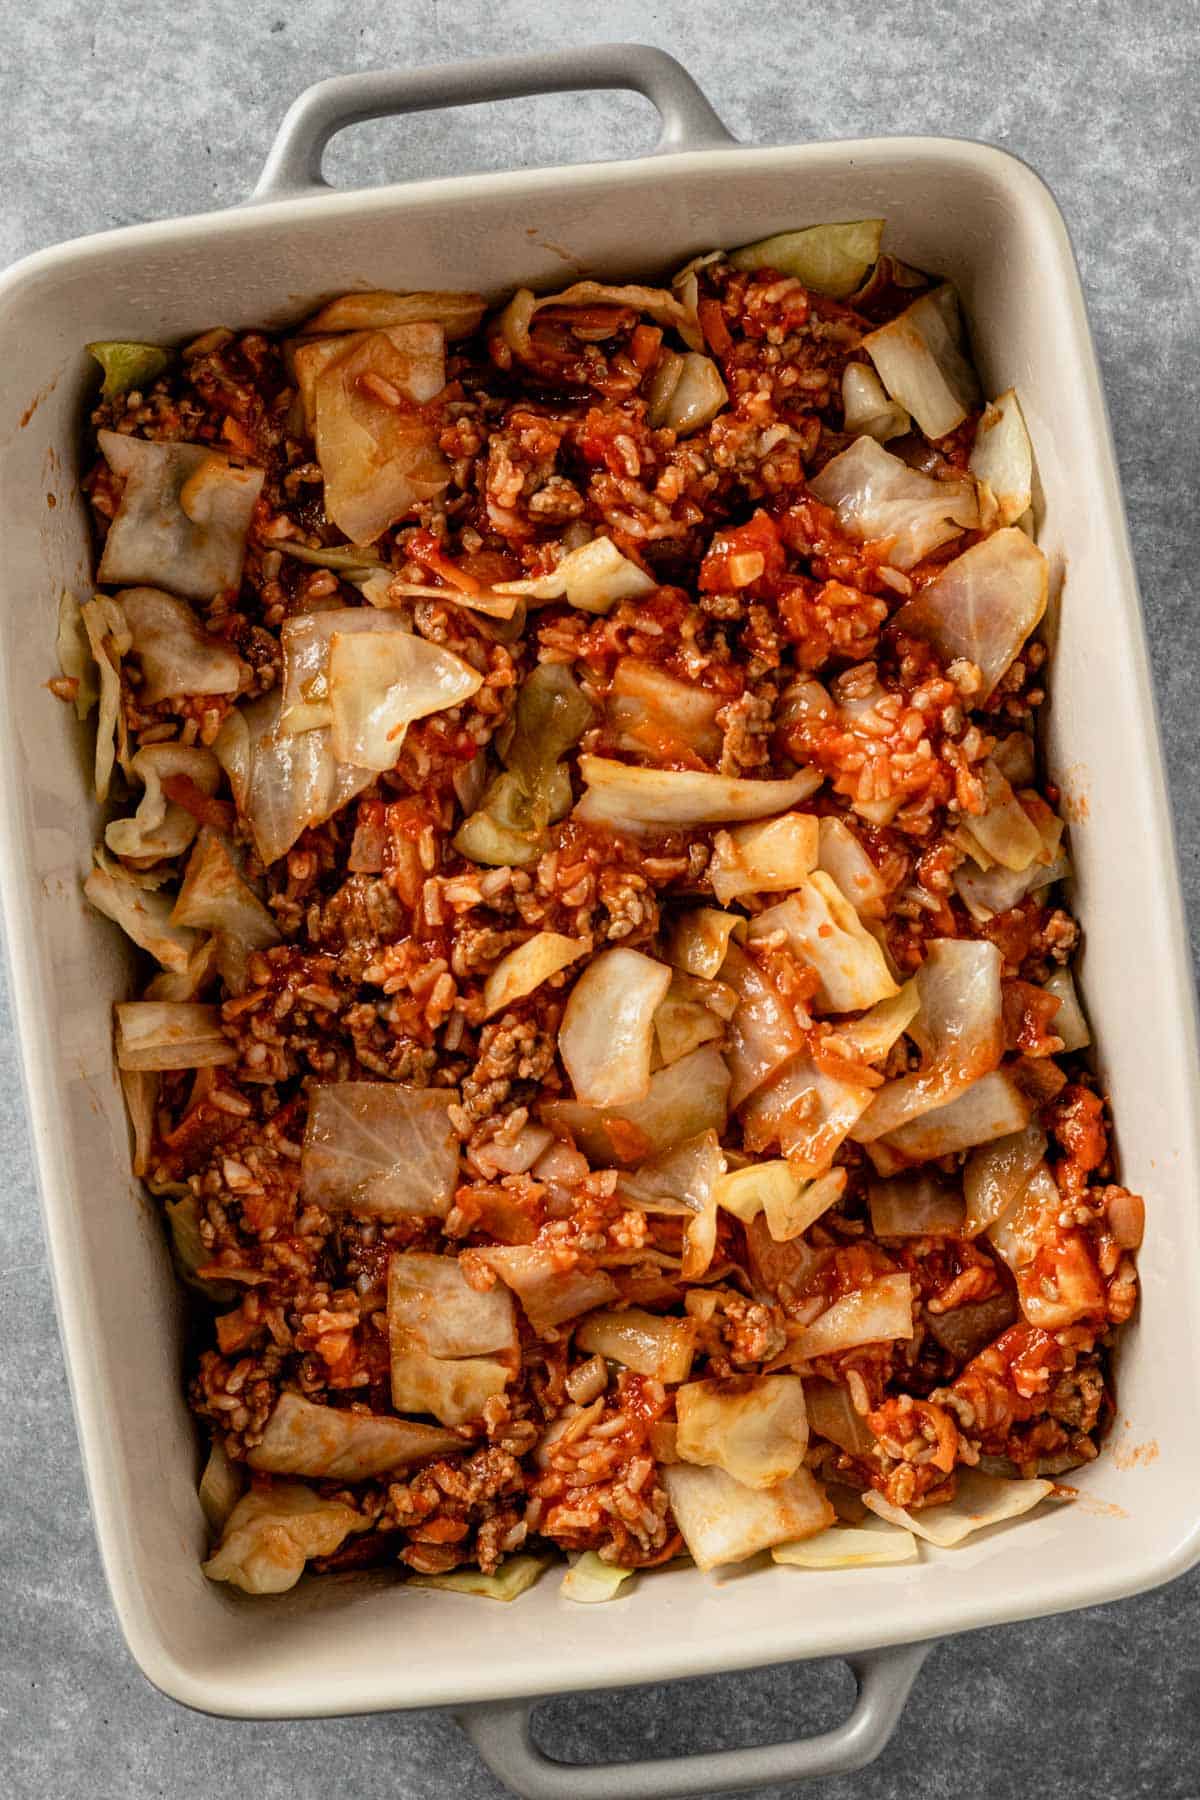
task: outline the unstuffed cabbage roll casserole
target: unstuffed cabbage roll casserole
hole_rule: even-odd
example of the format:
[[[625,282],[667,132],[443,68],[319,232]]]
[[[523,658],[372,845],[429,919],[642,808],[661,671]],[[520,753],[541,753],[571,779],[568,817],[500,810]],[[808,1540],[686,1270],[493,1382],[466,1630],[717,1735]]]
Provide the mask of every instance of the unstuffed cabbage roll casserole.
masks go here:
[[[144,972],[114,1023],[136,1171],[159,1201],[179,1274],[193,1294],[187,1392],[207,1443],[200,1497],[213,1536],[206,1574],[255,1595],[283,1591],[310,1572],[390,1566],[413,1583],[511,1600],[556,1561],[571,1599],[609,1600],[629,1577],[686,1557],[706,1571],[770,1551],[776,1562],[827,1571],[911,1561],[1073,1491],[1061,1478],[1097,1456],[1113,1413],[1112,1339],[1134,1308],[1143,1203],[1115,1180],[1108,1115],[1070,965],[1081,937],[1059,886],[1071,873],[1060,800],[1035,747],[1051,569],[1035,538],[1033,451],[1019,393],[982,394],[954,288],[881,248],[882,221],[853,221],[700,256],[661,287],[579,281],[559,293],[345,292],[289,333],[215,328],[188,345],[91,344],[103,373],[83,457],[98,554],[95,589],[61,597],[55,695],[95,722],[95,790],[105,821],[84,892],[136,945]]]

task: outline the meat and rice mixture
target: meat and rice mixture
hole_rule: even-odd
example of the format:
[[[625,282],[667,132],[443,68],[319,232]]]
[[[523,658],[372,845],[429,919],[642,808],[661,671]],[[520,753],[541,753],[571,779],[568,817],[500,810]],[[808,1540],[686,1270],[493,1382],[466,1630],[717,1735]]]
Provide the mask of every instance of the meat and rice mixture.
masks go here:
[[[1045,693],[1046,560],[1031,536],[1031,449],[1015,393],[983,404],[953,290],[879,250],[879,222],[811,229],[696,260],[666,288],[579,283],[560,294],[348,293],[288,335],[216,329],[179,350],[107,343],[85,464],[99,553],[96,596],[63,601],[57,693],[98,716],[96,795],[110,807],[86,893],[146,954],[141,997],[116,1007],[117,1054],[142,1175],[162,1207],[196,1310],[188,1395],[212,1447],[201,1493],[215,1535],[208,1575],[263,1594],[315,1571],[394,1565],[416,1578],[510,1598],[564,1551],[575,1598],[608,1597],[626,1574],[689,1554],[704,1569],[764,1550],[808,1568],[902,1560],[1032,1506],[1096,1453],[1112,1411],[1113,1332],[1133,1311],[1143,1203],[1114,1180],[1106,1102],[1081,1055],[1089,1039],[1069,968],[1080,935],[1057,886],[1070,871],[1056,788],[1039,772],[1033,726]]]

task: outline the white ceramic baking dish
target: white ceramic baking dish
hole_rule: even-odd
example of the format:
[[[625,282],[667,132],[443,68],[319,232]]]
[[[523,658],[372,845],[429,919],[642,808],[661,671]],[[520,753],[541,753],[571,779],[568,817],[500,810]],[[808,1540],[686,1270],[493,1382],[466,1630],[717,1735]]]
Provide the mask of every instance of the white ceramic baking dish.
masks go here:
[[[0,283],[0,638],[6,725],[0,737],[0,852],[12,982],[61,1323],[98,1534],[116,1608],[135,1659],[162,1691],[193,1707],[240,1717],[315,1715],[422,1706],[455,1707],[493,1768],[522,1793],[588,1799],[739,1787],[861,1765],[885,1742],[920,1662],[920,1639],[1111,1599],[1177,1576],[1200,1556],[1200,1267],[1195,1043],[1191,980],[1139,607],[1101,390],[1067,232],[1051,195],[1026,166],[993,148],[926,138],[767,148],[737,147],[685,72],[660,52],[622,45],[549,57],[346,78],[310,90],[288,114],[252,207],[85,239],[29,258]],[[156,1212],[130,1176],[128,1133],[111,1061],[109,1009],[130,973],[115,930],[83,905],[78,886],[97,827],[86,778],[86,735],[47,690],[59,590],[87,587],[90,546],[74,458],[93,377],[83,343],[106,336],[178,341],[212,324],[286,323],[345,287],[554,287],[577,270],[617,279],[672,269],[693,253],[813,221],[881,214],[902,256],[959,284],[986,390],[1018,387],[1038,457],[1040,537],[1063,582],[1046,745],[1051,773],[1064,789],[1085,939],[1083,984],[1116,1110],[1124,1178],[1150,1201],[1141,1315],[1124,1340],[1113,1448],[1079,1478],[1082,1502],[897,1570],[820,1574],[770,1568],[718,1582],[691,1570],[643,1580],[631,1597],[594,1609],[570,1605],[549,1578],[511,1609],[363,1577],[314,1580],[278,1600],[248,1602],[199,1573],[206,1535],[195,1493],[199,1451],[181,1396],[181,1311]],[[565,1771],[529,1745],[528,1701],[553,1692],[659,1680],[833,1654],[850,1657],[861,1680],[858,1707],[841,1730],[808,1742],[664,1763]],[[321,151],[334,130],[362,118],[525,93],[607,86],[651,96],[665,121],[659,153],[637,161],[333,193],[320,180]]]

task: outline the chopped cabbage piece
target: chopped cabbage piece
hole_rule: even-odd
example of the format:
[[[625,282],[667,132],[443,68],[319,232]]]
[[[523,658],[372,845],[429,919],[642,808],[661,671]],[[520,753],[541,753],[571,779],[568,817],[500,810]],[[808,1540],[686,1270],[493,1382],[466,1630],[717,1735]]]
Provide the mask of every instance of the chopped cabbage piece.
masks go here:
[[[819,822],[818,866],[832,879],[844,897],[864,917],[880,917],[882,901],[887,892],[887,884],[853,829],[843,820],[832,817],[822,817]]]
[[[203,827],[187,864],[183,881],[171,915],[171,923],[219,933],[226,953],[220,958],[227,985],[235,992],[245,991],[245,955],[280,942],[280,933],[271,913],[240,874],[228,841],[209,827]]]
[[[98,850],[95,865],[83,883],[83,892],[93,906],[120,927],[133,942],[153,955],[164,969],[183,973],[197,945],[196,934],[172,923],[173,896],[165,892],[149,890],[138,884],[120,864],[114,864]]]
[[[457,292],[424,291],[405,293],[382,290],[349,292],[336,297],[306,321],[301,330],[310,334],[387,330],[396,327],[431,322],[440,326],[448,340],[467,336],[477,328],[487,307],[484,295],[467,291]]]
[[[737,996],[726,984],[706,981],[674,972],[669,989],[654,1015],[654,1028],[659,1062],[665,1066],[690,1053],[704,1043],[723,1039],[728,1021],[737,1005]]]
[[[479,1417],[487,1400],[505,1389],[518,1340],[512,1300],[506,1288],[498,1284],[484,1293],[470,1286],[456,1258],[415,1252],[393,1254],[388,1266],[388,1318],[393,1403],[398,1411],[430,1412],[445,1425],[461,1424]]]
[[[100,430],[98,444],[113,473],[125,481],[120,503],[106,538],[97,576],[103,584],[164,588],[187,599],[210,600],[219,593],[236,590],[240,580],[247,533],[266,473],[262,468],[237,468],[207,445],[153,441]]]
[[[546,1331],[616,1297],[616,1284],[604,1270],[584,1267],[563,1268],[554,1248],[546,1243],[509,1246],[485,1246],[473,1254],[495,1272],[518,1296],[524,1311],[535,1331]]]
[[[623,1310],[593,1312],[575,1331],[575,1344],[581,1351],[602,1356],[647,1377],[670,1385],[687,1381],[695,1348],[696,1326],[690,1317],[682,1319],[656,1315],[634,1306]]]
[[[708,1044],[651,1075],[645,1099],[622,1106],[592,1107],[576,1101],[543,1101],[539,1109],[541,1118],[553,1128],[570,1132],[592,1162],[626,1167],[642,1163],[648,1157],[711,1129],[722,1132],[727,1118],[730,1075],[725,1060],[715,1046]]]
[[[409,1576],[406,1585],[412,1587],[457,1592],[507,1603],[514,1601],[535,1584],[556,1559],[553,1555],[524,1554],[510,1557],[492,1574],[486,1574],[476,1568],[465,1567],[441,1574]]]
[[[1008,1074],[996,1069],[957,1094],[955,1098],[909,1121],[880,1141],[893,1155],[884,1159],[890,1163],[920,1163],[978,1145],[1023,1129],[1033,1107]]]
[[[877,1237],[941,1236],[960,1237],[964,1235],[965,1202],[961,1191],[925,1172],[869,1182],[869,1200],[871,1227]]]
[[[483,677],[460,657],[410,632],[347,633],[336,628],[329,640],[328,679],[332,753],[340,764],[382,772],[394,766],[409,722],[459,706],[480,688]]]
[[[962,1170],[966,1212],[962,1235],[976,1237],[989,1228],[1022,1197],[1033,1172],[1042,1161],[1047,1143],[1045,1132],[1035,1123],[972,1150]]]
[[[745,1104],[742,1116],[746,1147],[754,1153],[778,1143],[798,1175],[811,1179],[827,1171],[838,1149],[870,1103],[874,1089],[828,1075],[805,1050],[799,1053],[767,1084],[755,1090]]]
[[[683,1462],[722,1468],[734,1479],[753,1489],[771,1488],[795,1473],[803,1461],[809,1433],[801,1378],[785,1373],[688,1382],[676,1391],[676,1452]]]
[[[350,1534],[367,1529],[370,1521],[345,1502],[324,1499],[314,1488],[299,1482],[278,1481],[254,1486],[235,1506],[226,1523],[217,1552],[201,1567],[211,1580],[228,1582],[251,1595],[285,1592],[297,1583],[309,1558],[333,1554]]]
[[[368,607],[338,607],[288,618],[281,627],[280,639],[283,656],[282,703],[277,730],[280,737],[331,725],[332,713],[329,673],[330,647],[334,633],[405,634],[406,628],[396,616]]]
[[[168,799],[163,790],[164,780],[181,775],[204,794],[214,795],[221,778],[221,767],[210,750],[176,743],[151,743],[138,750],[130,760],[130,772],[144,784],[143,794],[134,816],[111,821],[105,831],[106,846],[115,854],[136,863],[149,863],[183,854],[195,839],[200,822],[190,810]],[[172,923],[187,925],[193,921],[172,916]]]
[[[721,979],[738,995],[738,1006],[731,1019],[726,1059],[731,1075],[729,1105],[735,1109],[804,1046],[803,1034],[794,1008],[786,1002],[755,960],[734,944],[728,946]]]
[[[619,945],[599,953],[574,984],[566,1005],[559,1034],[559,1052],[579,1103],[604,1108],[625,1106],[645,1099],[649,1091],[654,1015],[670,984],[670,968],[637,951]]]
[[[842,301],[856,292],[878,259],[885,220],[867,219],[842,223],[820,224],[767,237],[733,252],[728,259],[736,269],[751,270],[769,268],[794,277],[811,290]]]
[[[913,1298],[911,1277],[907,1274],[881,1276],[867,1286],[850,1293],[835,1301],[793,1340],[792,1350],[795,1357],[809,1360],[830,1355],[868,1343],[909,1339],[913,1336]]]
[[[730,1563],[736,1563],[774,1545],[815,1535],[833,1522],[833,1510],[819,1485],[806,1468],[800,1466],[791,1477],[768,1489],[752,1489],[737,1481],[722,1469],[682,1463],[664,1467],[662,1474],[677,1525],[696,1564],[705,1571]]]
[[[201,1233],[197,1198],[189,1191],[185,1191],[179,1199],[166,1201],[165,1210],[177,1272],[185,1285],[216,1305],[230,1305],[240,1297],[237,1285],[231,1281],[200,1275],[199,1271],[211,1263],[211,1253],[204,1244]]]
[[[957,1472],[957,1492],[953,1501],[909,1511],[895,1506],[873,1490],[862,1495],[865,1503],[874,1514],[941,1548],[955,1547],[976,1531],[1026,1514],[1053,1491],[1053,1483],[1042,1479],[1007,1480],[961,1466]]]
[[[865,435],[881,443],[910,431],[912,422],[907,412],[888,396],[875,370],[867,364],[848,362],[843,371],[842,384],[843,428],[846,434],[853,437]]]
[[[900,991],[889,971],[881,949],[832,879],[819,868],[786,900],[760,913],[750,924],[751,941],[782,931],[791,951],[816,969],[820,982],[814,1002],[820,1010],[839,1013],[861,1010]]]
[[[154,1135],[159,1081],[156,1071],[120,1069],[119,1076],[127,1112],[134,1134],[133,1173],[144,1178],[149,1170]]]
[[[863,338],[862,347],[871,358],[890,396],[914,417],[923,432],[932,439],[942,438],[957,427],[980,398],[975,372],[966,354],[957,297],[952,286],[945,284],[923,295],[898,316]]]
[[[519,289],[497,319],[494,328],[500,339],[519,360],[527,363],[534,360],[534,348],[530,340],[530,329],[538,312],[545,308],[593,307],[606,305],[631,308],[648,316],[665,329],[674,329],[688,348],[701,352],[704,348],[704,339],[692,307],[666,290],[635,285],[606,285],[585,279],[555,294],[537,297],[528,289]]]
[[[836,1525],[799,1543],[776,1545],[772,1550],[772,1558],[776,1563],[816,1570],[889,1566],[910,1563],[919,1559],[917,1541],[912,1532],[900,1528],[884,1530]]]
[[[178,695],[235,693],[239,687],[242,664],[229,645],[203,629],[186,600],[152,587],[142,586],[124,589],[116,598],[127,622],[132,653],[140,660],[143,680],[138,690],[139,701],[147,705]]]
[[[458,1096],[455,1089],[417,1089],[396,1083],[350,1080],[320,1084],[312,1093],[301,1159],[301,1193],[305,1199],[332,1212],[350,1212],[363,1217],[446,1216],[450,1208],[458,1168],[458,1141],[447,1112]]]
[[[199,1484],[198,1497],[206,1519],[213,1533],[220,1534],[243,1493],[245,1486],[244,1466],[232,1461],[220,1440],[214,1437]]]
[[[469,1446],[456,1433],[406,1420],[316,1404],[291,1391],[282,1393],[258,1443],[247,1453],[249,1467],[273,1474],[356,1481],[402,1469],[425,1460],[461,1452]]]
[[[985,870],[996,863],[1013,872],[1025,871],[1036,861],[1044,863],[1050,861],[1042,835],[1034,821],[1022,806],[1010,785],[992,759],[985,759],[978,772],[984,788],[986,811],[981,815],[970,815],[960,829],[962,836],[969,840],[971,853]]]
[[[728,402],[728,393],[716,363],[709,356],[690,351],[680,356],[668,350],[661,357],[651,384],[648,420],[655,429],[664,428],[674,431],[677,437],[687,436],[709,423]]]
[[[116,1004],[116,1045],[118,1068],[126,1070],[177,1070],[213,1067],[237,1062],[237,1050],[221,1030],[219,1007],[194,1002],[138,1001]]]
[[[636,833],[643,829],[712,824],[761,818],[787,809],[810,797],[822,783],[821,774],[809,768],[785,780],[752,780],[696,771],[673,771],[637,767],[594,755],[581,755],[578,768],[587,789],[574,814],[577,818]]]
[[[614,671],[606,707],[606,720],[620,750],[648,755],[661,762],[687,760],[694,754],[715,761],[720,755],[722,734],[714,721],[724,702],[724,696],[673,676],[655,664],[623,655]]]
[[[772,1185],[763,1191],[763,1210],[769,1232],[774,1242],[788,1242],[800,1236],[840,1198],[846,1186],[847,1176],[844,1169],[831,1169],[814,1179],[801,1182],[793,1194],[783,1192],[782,1184]]]
[[[864,1418],[854,1407],[847,1388],[841,1383],[818,1377],[806,1377],[804,1383],[806,1406],[810,1432],[835,1444],[847,1454],[859,1458],[871,1455],[876,1442]]]
[[[100,393],[102,399],[110,399],[146,387],[165,371],[170,361],[170,353],[158,346],[134,341],[93,341],[85,346],[104,372]]]
[[[745,894],[796,889],[817,865],[819,850],[819,822],[814,815],[791,812],[772,819],[752,822],[715,835],[708,873],[716,898],[722,907]]]
[[[1002,958],[998,948],[986,940],[936,939],[928,943],[926,957],[915,979],[921,1006],[907,1029],[925,1053],[920,1070],[897,1078],[880,1089],[853,1130],[855,1138],[864,1144],[895,1133],[898,1128],[955,1098],[998,1064],[1004,1049],[1001,983]]]
[[[577,1603],[604,1603],[616,1598],[622,1585],[636,1574],[636,1570],[605,1562],[596,1552],[587,1551],[579,1555],[564,1577],[560,1590],[563,1597]]]
[[[654,578],[618,550],[609,537],[601,535],[565,555],[551,572],[539,577],[497,583],[494,591],[501,595],[511,595],[542,603],[561,598],[580,610],[605,614],[618,600],[637,597],[651,591],[658,585]]]
[[[70,590],[64,588],[60,597],[56,651],[61,673],[64,678],[75,683],[73,702],[77,718],[84,720],[98,700],[99,689],[92,652],[78,599]]]
[[[747,922],[742,916],[707,907],[699,907],[679,914],[666,933],[666,957],[672,966],[696,978],[713,980],[721,973],[731,937],[744,935]]]
[[[768,1195],[772,1196],[776,1208],[787,1207],[803,1190],[805,1184],[785,1159],[751,1162],[722,1176],[716,1184],[715,1194],[718,1205],[748,1225],[765,1210]]]
[[[589,942],[550,931],[540,931],[505,955],[488,976],[484,986],[484,1016],[490,1018],[534,991],[548,980],[587,953]]]
[[[249,823],[260,859],[267,865],[283,857],[306,828],[327,820],[374,779],[372,771],[337,761],[328,729],[311,730],[284,737],[278,733],[281,693],[276,688],[261,698],[229,712],[212,747],[228,776],[237,806]]]
[[[1048,598],[1048,566],[1044,554],[1016,527],[994,532],[947,564],[936,577],[899,609],[892,622],[899,630],[930,642],[946,664],[961,658],[977,664],[983,678],[982,701],[989,696],[1043,616]]]
[[[1061,1226],[1062,1199],[1050,1169],[1043,1163],[1031,1173],[1024,1192],[1014,1206],[988,1228],[988,1237],[1016,1280],[1021,1311],[1030,1324],[1048,1331],[1061,1330],[1090,1315],[1104,1316],[1105,1296],[1094,1259],[1081,1233]]]
[[[1064,1053],[1072,1053],[1087,1047],[1091,1041],[1091,1035],[1080,1003],[1071,971],[1065,967],[1054,971],[1044,984],[1045,990],[1059,1000],[1060,1006],[1053,1020],[1053,1032],[1062,1040]]]
[[[570,786],[560,762],[592,722],[594,710],[566,664],[539,664],[524,680],[519,691],[511,739],[504,747],[503,758],[511,776],[517,780],[532,809],[532,827],[540,834],[549,820],[559,818],[570,806]],[[565,796],[558,791],[565,778]]]
[[[830,1040],[848,1059],[871,1063],[881,1062],[901,1036],[910,1028],[920,1009],[920,997],[917,981],[913,979],[905,983],[897,994],[881,1001],[857,1018],[844,1021],[830,1035]]]
[[[120,671],[123,657],[131,648],[131,638],[124,613],[116,601],[106,596],[99,596],[80,605],[80,615],[98,676],[99,690],[99,707],[94,768],[94,790],[98,803],[107,800],[115,760],[126,770],[129,765],[128,736],[121,696]]]
[[[906,571],[963,530],[978,526],[978,507],[974,485],[965,480],[941,480],[922,474],[882,448],[871,436],[863,435],[826,465],[808,484],[816,497],[834,508],[844,532],[859,542],[892,540],[887,559],[893,567]]]
[[[489,1401],[503,1394],[512,1374],[508,1361],[492,1357],[436,1358],[423,1351],[392,1350],[390,1361],[391,1390],[394,1407],[399,1411],[430,1414],[446,1426],[470,1424],[480,1419]]]
[[[977,427],[969,468],[981,489],[981,509],[985,529],[1015,525],[1030,508],[1032,497],[1033,457],[1029,437],[1015,392],[1011,387],[986,407]]]

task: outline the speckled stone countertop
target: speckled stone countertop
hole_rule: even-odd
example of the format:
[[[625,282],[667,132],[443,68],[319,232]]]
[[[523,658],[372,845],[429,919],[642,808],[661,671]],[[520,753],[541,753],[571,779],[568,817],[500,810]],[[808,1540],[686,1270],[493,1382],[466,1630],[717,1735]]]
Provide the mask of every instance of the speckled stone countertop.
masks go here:
[[[250,191],[283,108],[308,82],[348,70],[553,47],[591,37],[655,42],[687,63],[732,129],[748,143],[922,131],[986,139],[1024,156],[1051,184],[1074,234],[1107,385],[1146,607],[1189,905],[1200,918],[1200,787],[1196,783],[1197,590],[1196,411],[1200,397],[1197,0],[1146,0],[1137,8],[1089,0],[834,0],[815,13],[778,0],[660,0],[588,13],[543,0],[482,6],[471,0],[395,0],[387,7],[273,0],[203,0],[188,9],[150,0],[135,8],[34,0],[9,7],[0,82],[0,134],[10,171],[0,218],[0,263],[87,231],[235,203]],[[5,1223],[0,1261],[0,1572],[0,1794],[24,1800],[193,1800],[239,1792],[268,1800],[492,1799],[502,1791],[449,1720],[427,1713],[311,1723],[237,1724],[197,1717],[157,1695],[131,1663],[111,1613],[88,1515],[45,1262],[9,1015],[0,995],[0,1121]],[[1028,1800],[1193,1800],[1200,1792],[1200,1572],[1155,1593],[1112,1607],[945,1641],[930,1656],[892,1743],[869,1771],[813,1786],[813,1799]],[[831,1724],[846,1710],[852,1685],[843,1664],[819,1664],[548,1704],[538,1730],[548,1750],[581,1759],[751,1743]],[[361,128],[335,143],[326,168],[339,183],[585,159],[650,146],[651,109],[625,95],[537,100]]]

